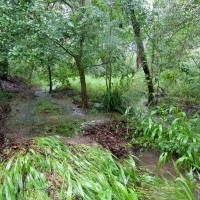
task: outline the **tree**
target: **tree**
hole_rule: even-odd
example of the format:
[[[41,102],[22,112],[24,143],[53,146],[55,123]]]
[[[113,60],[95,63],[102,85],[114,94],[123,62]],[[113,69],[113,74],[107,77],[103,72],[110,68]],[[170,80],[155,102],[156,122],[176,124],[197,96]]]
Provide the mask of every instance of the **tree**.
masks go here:
[[[146,56],[143,43],[142,38],[141,32],[140,25],[136,17],[135,9],[134,9],[132,0],[130,0],[130,7],[131,17],[131,21],[133,28],[135,36],[137,48],[138,48],[138,56],[139,56],[141,60],[141,64],[144,72],[148,88],[148,103],[149,105],[154,103],[154,88],[152,79],[149,67],[148,65]]]
[[[56,2],[52,3],[52,5],[48,2],[49,9],[49,13],[44,12],[42,17],[46,16],[45,17],[49,20],[44,20],[46,22],[42,26],[43,29],[38,32],[44,34],[58,47],[62,49],[65,53],[73,58],[75,62],[79,75],[81,85],[82,103],[82,107],[87,108],[88,106],[88,101],[86,84],[85,71],[87,63],[85,63],[87,60],[87,54],[86,54],[88,46],[85,45],[89,43],[89,38],[91,37],[92,29],[98,28],[94,26],[90,22],[90,20],[94,20],[96,16],[93,7],[89,6],[92,5],[83,0],[83,1],[72,2],[68,1]],[[41,5],[40,5],[42,10],[42,3]],[[42,13],[40,10],[40,16]],[[39,19],[40,23],[42,20]],[[58,22],[58,18],[60,19]],[[48,14],[51,13],[51,15]]]

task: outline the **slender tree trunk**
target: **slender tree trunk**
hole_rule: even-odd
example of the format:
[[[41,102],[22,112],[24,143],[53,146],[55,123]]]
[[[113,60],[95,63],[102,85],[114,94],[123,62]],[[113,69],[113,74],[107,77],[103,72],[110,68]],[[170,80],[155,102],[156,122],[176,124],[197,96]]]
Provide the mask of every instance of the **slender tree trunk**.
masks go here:
[[[106,88],[107,94],[109,91],[109,84],[108,71],[108,67],[109,69],[108,64],[103,65],[105,66],[105,76]],[[101,56],[100,56],[102,63],[106,63],[106,60]]]
[[[112,88],[112,68],[111,64],[106,64],[106,73],[105,77],[106,83],[106,91],[110,94],[111,94]]]
[[[105,76],[106,80],[106,89],[108,93],[110,92],[109,87],[110,84],[109,79],[109,67],[107,63],[106,65],[106,78]]]
[[[111,95],[112,89],[112,65],[110,61],[109,70],[109,92]]]
[[[111,45],[109,53],[110,58],[109,69],[108,73],[109,75],[108,74],[109,79],[108,77],[109,83],[109,94],[111,94],[112,90],[112,61],[111,63],[112,53],[113,53],[112,50],[112,45]],[[113,42],[112,37],[112,28],[111,24],[112,12],[112,6],[110,6],[110,44],[114,43]]]
[[[154,76],[154,71],[155,57],[155,52],[154,43],[152,47],[153,49],[152,48],[151,62],[151,73],[153,79]]]
[[[53,89],[52,76],[52,71],[51,66],[52,65],[48,64],[48,68],[49,80],[49,93],[52,93]]]
[[[148,104],[154,104],[154,88],[152,79],[149,67],[148,65],[146,56],[142,39],[141,35],[140,26],[136,18],[134,7],[130,9],[131,15],[131,20],[132,24],[136,39],[136,42],[138,50],[138,55],[139,55],[141,59],[141,63],[143,70],[145,74],[145,78],[147,83],[148,89]],[[132,3],[132,0],[129,1]]]
[[[7,58],[3,58],[5,59],[1,62],[0,63],[0,79],[5,80],[9,79],[8,78],[8,73],[9,63]]]
[[[32,82],[32,78],[35,66],[34,63],[31,67],[31,69],[29,75],[29,82],[31,83]]]
[[[82,104],[81,106],[84,108],[88,108],[88,104],[87,89],[86,84],[85,71],[82,65],[82,60],[79,56],[79,58],[76,58],[76,63],[79,73],[80,80],[81,86],[82,101],[81,105]]]

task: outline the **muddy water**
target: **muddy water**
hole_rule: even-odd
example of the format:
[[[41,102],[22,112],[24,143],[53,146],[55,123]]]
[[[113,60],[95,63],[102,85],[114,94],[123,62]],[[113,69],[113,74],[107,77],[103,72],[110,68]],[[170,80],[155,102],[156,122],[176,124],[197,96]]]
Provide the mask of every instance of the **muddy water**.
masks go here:
[[[12,103],[12,115],[10,119],[9,124],[17,135],[17,137],[22,138],[29,139],[38,136],[46,136],[50,135],[55,134],[56,131],[52,130],[58,125],[64,126],[66,123],[70,123],[73,129],[73,123],[75,127],[76,126],[81,126],[81,123],[86,122],[96,121],[101,122],[108,121],[112,118],[111,114],[107,113],[100,113],[92,114],[89,110],[85,110],[79,107],[73,103],[73,98],[68,96],[62,96],[62,93],[59,98],[55,98],[50,94],[46,92],[41,90],[37,90],[34,94],[35,97],[29,98],[23,98],[16,100]],[[44,112],[38,112],[38,105],[44,104],[47,103],[55,110],[51,112],[44,110]]]

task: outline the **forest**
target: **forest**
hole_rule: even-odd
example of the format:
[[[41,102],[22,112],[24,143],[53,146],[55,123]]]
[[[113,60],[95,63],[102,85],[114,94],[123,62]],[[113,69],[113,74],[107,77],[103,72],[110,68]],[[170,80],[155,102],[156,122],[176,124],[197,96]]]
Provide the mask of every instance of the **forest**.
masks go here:
[[[200,0],[0,0],[0,189],[0,200],[155,200],[200,200]]]

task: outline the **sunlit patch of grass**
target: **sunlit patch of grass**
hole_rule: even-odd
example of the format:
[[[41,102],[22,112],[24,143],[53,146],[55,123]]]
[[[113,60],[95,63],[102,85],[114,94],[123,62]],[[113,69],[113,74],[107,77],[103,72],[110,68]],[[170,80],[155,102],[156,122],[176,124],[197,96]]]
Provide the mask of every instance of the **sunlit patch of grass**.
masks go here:
[[[88,95],[91,101],[96,102],[100,102],[103,94],[106,90],[105,83],[105,79],[103,78],[94,78],[91,76],[87,75],[86,77],[87,89]],[[77,78],[71,79],[70,80],[70,84],[73,89],[80,92],[81,87],[80,86],[80,81],[78,77]]]
[[[142,72],[138,72],[134,77],[125,79],[121,82],[119,78],[113,78],[113,88],[118,87],[116,88],[121,88],[123,91],[123,97],[127,102],[127,104],[133,104],[139,102],[142,98],[146,96],[147,90],[145,80]],[[88,95],[91,101],[96,102],[101,102],[103,98],[101,97],[105,94],[106,90],[106,83],[104,78],[95,78],[87,74],[86,79]],[[76,90],[80,92],[80,81],[78,77],[70,80],[71,87]]]

